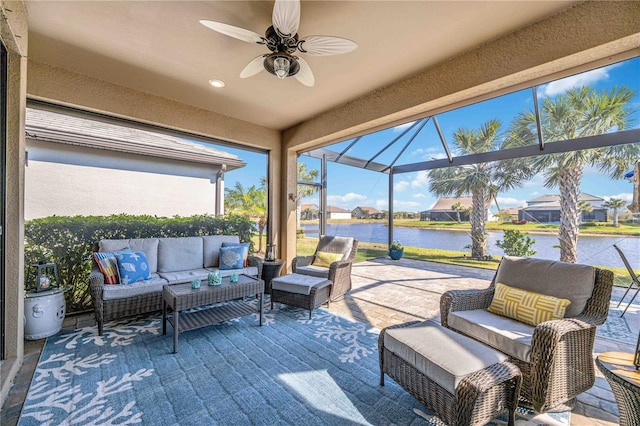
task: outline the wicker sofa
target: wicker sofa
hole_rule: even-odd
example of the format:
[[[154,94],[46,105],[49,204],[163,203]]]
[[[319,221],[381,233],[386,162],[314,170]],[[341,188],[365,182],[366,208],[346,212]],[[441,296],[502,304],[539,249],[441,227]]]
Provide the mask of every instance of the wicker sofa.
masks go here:
[[[539,412],[562,411],[572,408],[576,396],[593,386],[595,379],[593,355],[596,327],[604,323],[607,317],[613,282],[613,273],[590,266],[530,258],[504,257],[489,288],[482,290],[455,290],[444,292],[440,302],[442,325],[473,338],[506,354],[511,362],[519,367],[523,376],[520,405],[530,407]],[[497,282],[506,285],[571,301],[563,319],[546,321],[534,326],[487,311],[492,302]]]
[[[239,236],[225,235],[206,236],[171,238],[155,238],[108,240],[101,240],[94,245],[94,252],[115,252],[127,248],[134,252],[142,251],[147,258],[151,279],[128,284],[105,284],[105,279],[95,260],[89,277],[90,291],[99,334],[102,335],[104,322],[122,318],[162,310],[162,290],[164,285],[191,281],[193,279],[205,279],[210,271],[218,267],[220,250],[223,243],[239,243]],[[224,277],[233,273],[240,273],[255,276],[261,276],[261,263],[259,259],[249,255],[247,268],[219,270]]]

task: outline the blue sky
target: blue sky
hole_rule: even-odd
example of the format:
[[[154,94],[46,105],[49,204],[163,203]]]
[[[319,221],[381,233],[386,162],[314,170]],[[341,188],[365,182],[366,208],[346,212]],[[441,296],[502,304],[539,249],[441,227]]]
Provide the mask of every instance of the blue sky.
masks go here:
[[[388,209],[388,175],[328,162],[328,204],[348,209],[358,206],[369,206],[384,210]],[[527,89],[437,115],[437,119],[449,147],[453,150],[452,133],[459,128],[476,129],[491,119],[498,119],[502,124],[501,130],[505,132],[513,118],[521,111],[534,108],[532,89]],[[575,86],[591,85],[597,89],[610,89],[617,85],[623,85],[637,91],[631,106],[634,111],[632,128],[640,128],[640,57],[548,83],[537,87],[538,98],[553,97]],[[410,139],[416,128],[410,130],[391,147],[372,161],[388,164],[397,157],[396,165],[408,164],[446,156],[432,121],[429,121],[410,144]],[[394,178],[394,211],[421,211],[431,208],[438,198],[429,192],[426,176],[427,172],[396,174]],[[612,180],[593,167],[586,167],[581,186],[581,191],[607,199],[613,197],[631,202],[632,184],[626,180]],[[248,167],[225,174],[226,187],[234,186],[237,179],[246,187],[259,184],[260,178],[266,174],[266,155],[222,147],[226,151],[234,153],[247,162]],[[349,151],[347,155],[368,159],[409,128],[410,123],[365,136]],[[558,193],[558,189],[545,188],[542,176],[537,176],[518,189],[499,194],[498,201],[500,208],[524,206],[526,201],[543,194]],[[299,160],[306,163],[308,169],[320,169],[320,161],[302,155]],[[339,152],[346,148],[351,139],[326,148]],[[317,199],[307,198],[303,202],[317,203]],[[401,154],[401,149],[407,145],[406,150]],[[491,211],[497,211],[494,204]]]

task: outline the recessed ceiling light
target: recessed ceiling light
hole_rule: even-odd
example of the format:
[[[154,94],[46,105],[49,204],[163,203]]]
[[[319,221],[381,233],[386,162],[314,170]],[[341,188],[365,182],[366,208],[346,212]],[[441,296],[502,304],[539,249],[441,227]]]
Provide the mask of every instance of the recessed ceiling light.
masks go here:
[[[217,88],[221,88],[225,86],[225,83],[221,80],[216,79],[212,79],[208,81],[210,85]]]

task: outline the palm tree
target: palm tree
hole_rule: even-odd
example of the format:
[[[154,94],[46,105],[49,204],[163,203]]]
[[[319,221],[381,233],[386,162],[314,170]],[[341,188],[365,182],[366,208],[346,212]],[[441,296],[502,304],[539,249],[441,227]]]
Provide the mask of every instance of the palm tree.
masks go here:
[[[301,200],[316,193],[320,189],[316,186],[306,185],[299,185],[298,183],[297,188],[296,202],[297,218],[298,227],[301,219]],[[298,181],[309,182],[315,181],[319,175],[319,171],[316,169],[307,170],[307,164],[298,161],[297,166],[297,175]]]
[[[452,208],[451,209],[456,212],[456,219],[457,223],[461,223],[460,212],[463,208],[462,204],[458,201],[450,207]]]
[[[593,206],[590,202],[583,200],[582,200],[578,202],[578,209],[582,216],[582,213],[591,213],[593,210]]]
[[[551,188],[558,187],[560,192],[560,221],[559,238],[561,251],[560,260],[575,263],[577,259],[577,240],[581,213],[578,207],[579,188],[585,165],[594,165],[615,179],[622,178],[628,166],[640,156],[640,143],[593,149],[576,149],[571,152],[546,155],[520,160],[520,164],[527,164],[535,172],[544,174],[546,187]],[[626,87],[615,87],[609,91],[597,91],[590,87],[572,88],[555,98],[546,98],[541,105],[541,129],[544,141],[551,142],[581,138],[626,129],[630,122],[630,110],[629,105],[635,93]],[[538,144],[535,114],[530,109],[518,114],[511,126],[505,148]]]
[[[237,181],[234,188],[225,188],[225,210],[243,216],[248,217],[257,221],[259,235],[257,252],[262,252],[262,242],[266,220],[267,195],[266,192],[266,179],[262,177],[260,188],[253,185],[246,190],[240,182]]]
[[[618,220],[618,213],[619,215],[618,209],[626,207],[626,203],[624,200],[617,198],[611,198],[604,202],[603,206],[610,209],[613,209],[613,227],[619,227]]]
[[[511,169],[508,163],[482,163],[478,164],[432,170],[428,176],[430,191],[440,196],[451,196],[458,197],[472,195],[472,204],[470,216],[472,245],[472,258],[485,258],[486,234],[485,236],[486,207],[489,202],[497,196],[498,192],[514,188],[520,185],[525,175],[526,168],[520,169]],[[457,155],[468,155],[495,150],[499,147],[499,132],[501,124],[498,120],[494,119],[482,125],[479,130],[471,130],[460,128],[452,134]]]

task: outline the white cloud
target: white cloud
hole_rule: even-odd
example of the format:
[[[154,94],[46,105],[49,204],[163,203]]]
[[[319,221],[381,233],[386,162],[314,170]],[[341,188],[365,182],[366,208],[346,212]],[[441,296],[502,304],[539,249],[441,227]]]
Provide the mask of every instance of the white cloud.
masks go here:
[[[348,193],[342,196],[338,195],[327,195],[327,204],[347,209],[355,208],[355,204],[360,204],[368,198],[361,194],[352,193]]]
[[[426,198],[427,196],[425,194],[421,193],[416,193],[412,194],[412,197],[417,199]]]
[[[410,201],[394,199],[394,211],[417,211],[420,209],[421,203]],[[388,210],[388,200],[384,199],[379,199],[375,201],[375,207],[380,210]]]
[[[506,208],[523,206],[527,205],[525,200],[521,200],[513,197],[497,197],[497,201],[501,209],[505,209]]]
[[[591,84],[601,80],[607,80],[609,77],[609,70],[618,65],[611,65],[611,66],[600,68],[576,75],[551,82],[545,85],[540,86],[540,90],[538,92],[538,97],[546,96],[550,96],[548,97],[559,95],[572,88]]]
[[[411,182],[411,187],[414,188],[420,188],[427,187],[428,185],[428,171],[424,170],[416,172],[415,177]]]
[[[382,210],[388,210],[388,200],[384,199],[379,199],[374,202],[377,209]]]
[[[394,186],[394,191],[400,192],[404,192],[405,191],[409,188],[410,184],[408,181],[399,181],[401,182],[397,182]]]
[[[633,201],[633,194],[631,193],[620,193],[620,194],[608,196],[601,197],[608,201],[609,200],[613,198],[625,200],[623,201],[630,203]]]

